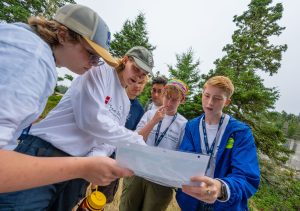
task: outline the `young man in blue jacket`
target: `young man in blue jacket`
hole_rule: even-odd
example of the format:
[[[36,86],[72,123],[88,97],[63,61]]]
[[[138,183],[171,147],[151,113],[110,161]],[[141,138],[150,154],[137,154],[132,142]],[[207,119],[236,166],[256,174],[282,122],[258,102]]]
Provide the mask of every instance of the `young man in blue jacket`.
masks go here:
[[[222,76],[216,76],[211,78],[204,84],[202,96],[202,105],[204,114],[188,122],[185,129],[185,134],[179,150],[206,154],[210,156],[210,160],[207,167],[206,176],[195,176],[190,180],[201,184],[197,186],[184,186],[178,190],[176,197],[178,203],[183,211],[214,210],[248,210],[247,201],[257,190],[259,185],[260,175],[258,160],[253,135],[249,126],[224,113],[222,109],[230,104],[230,98],[234,91],[234,86],[229,78]]]

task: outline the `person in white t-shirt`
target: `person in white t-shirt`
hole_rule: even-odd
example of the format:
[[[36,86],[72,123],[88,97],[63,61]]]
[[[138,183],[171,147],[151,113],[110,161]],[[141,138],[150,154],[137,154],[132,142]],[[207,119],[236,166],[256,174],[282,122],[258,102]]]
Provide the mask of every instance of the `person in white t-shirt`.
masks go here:
[[[124,142],[137,143],[145,145],[143,137],[136,132],[129,130],[124,127],[130,107],[130,102],[126,93],[125,86],[144,81],[148,74],[152,74],[153,62],[153,58],[151,52],[144,47],[138,46],[130,49],[123,58],[118,61],[118,66],[113,68],[104,62],[100,63],[98,67],[92,67],[89,71],[75,79],[71,86],[56,107],[40,122],[32,126],[29,133],[19,144],[16,151],[35,156],[41,156],[46,157],[55,155],[56,156],[109,156],[115,151],[116,145],[120,142]],[[13,200],[17,196],[22,194],[23,201],[15,201],[14,206],[24,206],[27,204],[34,204],[37,206],[30,208],[42,210],[48,208],[55,210],[71,210],[75,205],[78,200],[82,198],[86,188],[87,182],[81,179],[77,179],[58,184],[54,184],[43,187],[43,189],[32,189],[16,193],[7,194],[8,200]]]
[[[177,112],[179,105],[184,102],[186,94],[188,93],[188,88],[183,81],[175,79],[171,79],[165,86],[163,90],[163,105],[156,110],[150,110],[145,113],[138,125],[136,130],[143,136],[146,141],[147,145],[159,147],[173,150],[177,150],[182,140],[187,119]],[[159,210],[165,210],[172,199],[173,193],[173,188],[159,185],[137,176],[129,177],[124,179],[123,188],[119,210],[124,211]]]
[[[20,190],[49,184],[76,178],[83,178],[95,183],[108,184],[118,177],[127,176],[133,173],[127,169],[121,168],[114,160],[106,158],[84,158],[80,157],[68,158],[40,158],[26,155],[12,151],[16,147],[18,138],[24,129],[37,119],[44,109],[48,98],[53,93],[57,79],[56,67],[65,67],[78,74],[83,74],[93,66],[98,64],[100,56],[111,65],[115,65],[116,61],[109,53],[110,32],[108,27],[99,15],[90,8],[76,4],[70,4],[60,7],[51,21],[41,17],[29,17],[28,24],[22,23],[0,23],[0,122],[0,193]],[[0,201],[0,210],[4,204]],[[0,195],[1,201],[4,195]]]

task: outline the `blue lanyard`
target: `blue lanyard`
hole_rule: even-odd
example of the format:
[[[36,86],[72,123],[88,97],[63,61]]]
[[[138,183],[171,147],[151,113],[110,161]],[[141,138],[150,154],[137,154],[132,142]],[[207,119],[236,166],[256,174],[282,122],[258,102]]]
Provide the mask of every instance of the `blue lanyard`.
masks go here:
[[[223,113],[220,119],[217,132],[212,144],[210,148],[209,147],[207,135],[205,121],[205,114],[204,117],[202,119],[202,125],[204,140],[206,151],[206,152],[209,156],[210,153],[212,156],[214,149],[217,137],[217,135],[222,124],[225,116]]]
[[[159,135],[160,130],[162,122],[162,119],[158,124],[158,125],[155,136],[155,146],[158,146],[163,138],[167,132],[169,128],[175,120],[177,116],[177,112],[173,117],[173,118],[170,124],[160,136]]]
[[[23,130],[21,134],[18,139],[19,140],[23,140],[27,138],[31,127],[32,125],[31,123],[27,128],[23,129]]]

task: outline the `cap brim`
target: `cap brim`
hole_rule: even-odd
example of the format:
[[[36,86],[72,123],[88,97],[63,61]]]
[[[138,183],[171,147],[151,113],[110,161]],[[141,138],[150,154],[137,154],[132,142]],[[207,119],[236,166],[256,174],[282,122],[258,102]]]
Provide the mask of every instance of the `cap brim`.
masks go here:
[[[139,59],[133,56],[131,56],[134,60],[137,66],[141,69],[142,69],[148,73],[149,73],[153,76],[152,68],[151,68]]]
[[[90,38],[85,37],[84,38],[88,43],[96,52],[100,57],[104,59],[106,63],[107,63],[111,66],[116,67],[118,64],[114,57],[105,49],[89,39]]]

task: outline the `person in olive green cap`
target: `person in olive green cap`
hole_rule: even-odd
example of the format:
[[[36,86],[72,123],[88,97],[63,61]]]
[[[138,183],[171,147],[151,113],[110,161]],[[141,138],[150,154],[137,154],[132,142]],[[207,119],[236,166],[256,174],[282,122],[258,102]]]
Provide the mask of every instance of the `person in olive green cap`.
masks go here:
[[[128,119],[130,108],[130,103],[128,95],[119,88],[118,81],[121,81],[122,89],[131,86],[139,86],[140,83],[145,83],[148,79],[148,75],[153,75],[152,69],[154,65],[152,53],[144,47],[140,46],[135,46],[127,51],[123,58],[118,61],[119,65],[115,69],[117,73],[118,77],[117,83],[110,79],[109,78],[110,86],[115,88],[114,92],[119,94],[113,94],[107,90],[105,90],[105,96],[109,96],[109,100],[107,102],[112,110],[120,107],[122,103],[115,103],[122,99],[126,99],[126,103],[123,104],[124,108],[126,105],[126,112],[119,112],[119,117],[123,117],[116,121],[122,126],[122,130],[113,127],[109,128],[109,130],[114,132],[107,133],[107,139],[118,142],[122,140],[125,135],[129,139],[134,139],[138,142],[144,143],[144,139],[140,136],[132,138],[131,132],[127,132],[130,130],[123,131],[125,124]],[[107,198],[107,204],[113,201],[116,192],[118,188],[119,181],[115,179],[111,184],[107,186],[102,186],[98,188],[104,193]],[[101,146],[100,150],[95,148],[91,151],[93,155],[105,155],[114,158],[115,152],[115,147],[110,145]],[[102,115],[103,122],[107,122],[106,115]],[[110,116],[107,114],[107,118],[116,120],[117,119]],[[92,185],[92,189],[95,189],[96,185]],[[134,134],[138,134],[135,131]],[[101,138],[105,140],[105,137]]]

